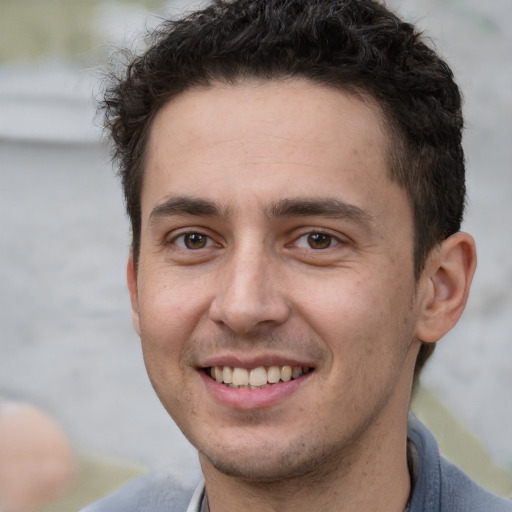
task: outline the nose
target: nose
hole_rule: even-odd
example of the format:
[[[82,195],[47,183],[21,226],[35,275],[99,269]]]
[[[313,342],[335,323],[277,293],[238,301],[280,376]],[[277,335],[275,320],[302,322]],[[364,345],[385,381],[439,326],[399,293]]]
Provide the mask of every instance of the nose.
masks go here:
[[[266,254],[264,249],[240,249],[234,252],[232,256],[226,259],[225,263],[219,273],[216,293],[210,307],[210,319],[238,335],[260,334],[286,322],[290,313],[285,288],[279,278],[279,264]]]

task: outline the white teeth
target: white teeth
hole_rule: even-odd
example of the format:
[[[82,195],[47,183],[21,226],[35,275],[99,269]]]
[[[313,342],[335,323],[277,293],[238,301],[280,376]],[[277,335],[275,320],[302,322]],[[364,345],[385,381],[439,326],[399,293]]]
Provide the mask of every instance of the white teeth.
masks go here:
[[[223,373],[222,368],[221,368],[217,366],[215,367],[214,368],[214,377],[216,381],[220,383],[221,382],[223,381]]]
[[[224,366],[222,372],[222,378],[223,382],[227,384],[231,384],[233,381],[233,369],[228,366]]]
[[[258,367],[251,370],[249,376],[249,382],[251,386],[261,386],[267,383],[267,373],[264,367]]]
[[[249,375],[247,369],[243,368],[239,368],[237,367],[233,369],[232,379],[232,383],[236,386],[245,386],[249,384]]]
[[[267,373],[268,373],[268,382],[272,384],[275,383],[279,382],[279,381],[281,377],[281,371],[279,367],[277,366],[270,366]]]
[[[292,367],[288,365],[278,366],[273,365],[267,368],[261,366],[249,370],[244,368],[225,366],[219,366],[211,367],[208,372],[214,380],[229,387],[243,389],[262,389],[268,387],[281,381],[286,382],[298,378],[305,373],[310,371],[309,367],[296,366]]]
[[[281,380],[285,382],[287,382],[291,380],[292,376],[292,370],[290,366],[283,366],[281,369]]]

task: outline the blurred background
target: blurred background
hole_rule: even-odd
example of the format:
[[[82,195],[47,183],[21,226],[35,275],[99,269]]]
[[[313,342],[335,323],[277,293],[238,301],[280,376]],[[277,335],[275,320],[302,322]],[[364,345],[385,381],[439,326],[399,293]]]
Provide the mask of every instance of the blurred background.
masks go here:
[[[100,90],[102,67],[115,47],[144,48],[144,33],[165,18],[202,4],[175,0],[114,1],[106,0],[0,0],[0,376],[0,396],[33,403],[56,418],[80,455],[107,457],[124,465],[176,472],[185,482],[194,480],[198,466],[195,454],[159,404],[146,377],[137,336],[132,329],[128,295],[125,284],[125,262],[129,246],[129,231],[119,187],[110,165],[108,152],[100,140],[101,131],[94,122],[95,98]],[[495,464],[512,470],[512,134],[512,3],[508,0],[388,0],[388,5],[419,25],[450,64],[465,94],[466,144],[469,201],[464,229],[475,235],[479,253],[479,265],[468,307],[459,325],[440,344],[422,379],[424,387],[441,399],[447,411],[477,437]]]

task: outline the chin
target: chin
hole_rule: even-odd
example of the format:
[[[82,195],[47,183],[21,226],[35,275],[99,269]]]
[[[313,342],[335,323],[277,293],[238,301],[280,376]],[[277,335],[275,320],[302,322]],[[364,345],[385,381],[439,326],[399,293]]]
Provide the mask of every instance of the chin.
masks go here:
[[[283,461],[276,461],[274,457],[270,460],[263,460],[259,461],[249,460],[245,456],[244,460],[236,460],[225,457],[212,458],[208,457],[203,454],[214,468],[222,474],[242,480],[258,483],[269,483],[306,475],[309,471],[302,465],[297,464],[293,465],[287,463]]]
[[[335,453],[337,453],[335,447],[327,446],[317,439],[318,443],[315,447],[310,438],[308,443],[298,439],[279,449],[273,442],[266,446],[247,448],[247,446],[234,449],[206,453],[205,451],[200,451],[201,462],[211,466],[224,475],[256,483],[266,483],[279,482],[284,480],[298,478],[317,473],[322,472],[333,463],[337,464]]]

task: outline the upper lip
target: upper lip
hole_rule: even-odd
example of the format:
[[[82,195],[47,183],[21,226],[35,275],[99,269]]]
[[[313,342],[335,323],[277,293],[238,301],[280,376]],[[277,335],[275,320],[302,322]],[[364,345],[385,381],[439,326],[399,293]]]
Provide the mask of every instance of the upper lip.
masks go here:
[[[202,369],[217,366],[226,366],[250,369],[259,367],[280,366],[299,366],[312,368],[316,365],[310,361],[296,357],[276,354],[262,354],[249,356],[245,355],[226,354],[222,355],[217,355],[205,358],[197,366]]]

